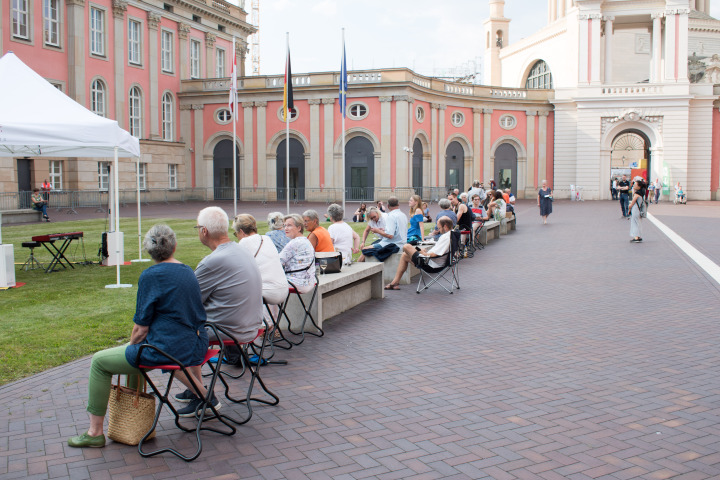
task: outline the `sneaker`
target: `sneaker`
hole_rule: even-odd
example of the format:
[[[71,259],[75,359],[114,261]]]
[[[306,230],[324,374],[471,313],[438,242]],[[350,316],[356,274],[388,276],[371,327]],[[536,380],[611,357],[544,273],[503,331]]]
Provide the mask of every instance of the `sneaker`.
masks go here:
[[[199,398],[198,396],[189,389],[187,389],[183,392],[175,395],[175,400],[182,403],[187,403]],[[207,388],[207,386],[204,387]]]
[[[68,441],[68,445],[71,447],[80,448],[90,447],[95,448],[101,448],[105,446],[106,440],[104,435],[102,434],[98,436],[89,436],[87,430],[86,432],[78,436],[71,437]]]
[[[202,399],[196,397],[195,399],[189,402],[187,406],[177,411],[179,417],[194,417],[199,415],[199,408],[202,403]],[[210,402],[217,411],[221,406],[220,402],[214,394],[213,394]],[[208,404],[205,413],[208,414],[212,414],[212,410],[210,409]]]
[[[629,242],[634,243],[639,243],[643,240],[634,238]]]

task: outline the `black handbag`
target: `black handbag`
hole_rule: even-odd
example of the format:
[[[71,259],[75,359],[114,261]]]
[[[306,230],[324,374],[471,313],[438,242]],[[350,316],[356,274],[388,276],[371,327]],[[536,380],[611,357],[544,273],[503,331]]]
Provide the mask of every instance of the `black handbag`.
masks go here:
[[[316,263],[316,267],[320,269],[322,273],[338,273],[341,271],[342,263],[342,256],[341,252],[316,252],[315,257]],[[326,265],[323,272],[323,265]]]

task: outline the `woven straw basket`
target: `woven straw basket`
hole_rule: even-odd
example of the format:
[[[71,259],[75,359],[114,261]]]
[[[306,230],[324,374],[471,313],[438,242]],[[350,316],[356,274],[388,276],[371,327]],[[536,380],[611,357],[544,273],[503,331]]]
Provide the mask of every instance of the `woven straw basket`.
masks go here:
[[[146,386],[143,380],[142,389],[139,381],[136,391],[120,385],[120,376],[118,375],[117,385],[112,385],[108,404],[109,416],[108,437],[114,441],[129,445],[137,445],[152,426],[155,414],[155,397],[145,392]],[[148,436],[148,440],[155,436],[155,430]]]

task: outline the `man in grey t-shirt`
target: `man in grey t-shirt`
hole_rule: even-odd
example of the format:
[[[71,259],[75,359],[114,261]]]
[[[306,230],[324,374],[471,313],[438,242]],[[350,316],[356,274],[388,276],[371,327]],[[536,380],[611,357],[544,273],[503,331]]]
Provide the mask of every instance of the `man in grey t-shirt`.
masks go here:
[[[208,320],[229,330],[239,342],[247,342],[254,339],[262,323],[263,314],[262,291],[262,282],[259,270],[253,257],[236,243],[231,241],[228,236],[228,215],[218,207],[207,207],[199,213],[196,226],[201,243],[213,251],[198,263],[195,273],[199,284]]]

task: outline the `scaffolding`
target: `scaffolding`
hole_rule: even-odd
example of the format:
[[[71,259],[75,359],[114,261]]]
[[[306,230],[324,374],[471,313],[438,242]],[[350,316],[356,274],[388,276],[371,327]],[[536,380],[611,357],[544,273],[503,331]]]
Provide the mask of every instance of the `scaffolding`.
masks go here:
[[[255,33],[251,35],[250,40],[251,66],[251,75],[260,75],[260,64],[259,37],[260,33],[259,26],[259,0],[251,0],[251,23],[256,29]]]

